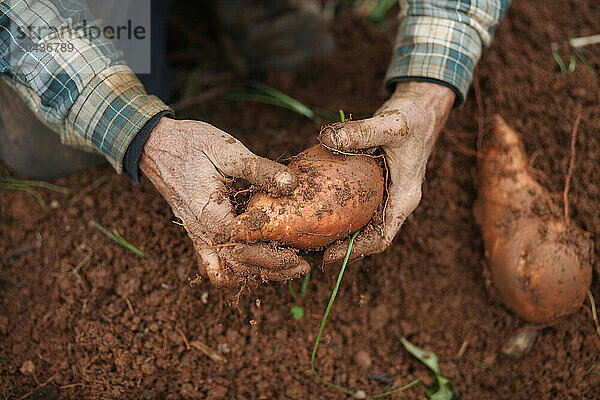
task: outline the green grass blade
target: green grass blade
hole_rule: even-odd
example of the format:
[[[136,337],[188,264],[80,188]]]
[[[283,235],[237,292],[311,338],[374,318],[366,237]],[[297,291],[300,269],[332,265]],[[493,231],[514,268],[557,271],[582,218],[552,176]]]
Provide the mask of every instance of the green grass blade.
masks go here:
[[[260,82],[256,81],[251,81],[250,86],[261,92],[278,100],[289,109],[297,113],[305,116],[310,119],[314,119],[315,116],[313,111],[311,109],[295,99],[278,90]]]
[[[317,114],[325,118],[332,120],[336,120],[338,116],[336,114],[329,111],[320,107],[315,106],[311,106],[312,110]]]
[[[341,122],[345,122],[346,120],[345,114],[343,110],[340,109],[339,112],[339,117]]]
[[[101,231],[101,232],[112,240],[131,251],[138,255],[147,259],[153,258],[148,254],[142,251],[134,246],[121,236],[116,229],[111,232],[94,220],[92,222],[95,227]]]
[[[300,298],[293,288],[292,284],[292,280],[288,280],[288,289],[290,292],[292,296],[295,300],[300,300]]]
[[[559,50],[555,48],[556,49],[552,49],[552,54],[555,61],[558,65],[560,69],[561,73],[561,77],[562,75],[564,77],[566,73],[566,68],[564,63],[559,53]]]
[[[358,231],[351,237],[347,253],[343,262],[333,291],[323,317],[313,349],[311,357],[311,369],[314,375],[318,380],[322,384],[340,391],[349,395],[353,395],[354,392],[341,386],[335,384],[324,380],[317,372],[315,366],[315,358],[328,316],[338,292],[341,281],[349,259],[354,240],[358,235],[360,231]]]
[[[72,191],[68,188],[52,184],[47,182],[34,180],[19,180],[9,176],[3,178],[6,182],[16,184],[20,184],[47,189],[56,192],[64,194],[70,194]]]
[[[298,113],[312,120],[315,118],[313,111],[309,114],[298,112],[298,110],[292,106],[286,103],[275,97],[270,96],[263,94],[243,93],[235,92],[226,93],[222,98],[226,100],[255,102],[274,106],[286,109],[290,111]]]
[[[351,237],[346,255],[343,262],[335,285],[331,296],[320,325],[317,337],[312,351],[310,363],[313,374],[321,384],[337,390],[349,395],[355,395],[353,391],[323,379],[316,370],[315,364],[315,360],[321,338],[330,312],[338,292],[343,275],[349,260],[354,241],[360,232],[358,231]],[[418,384],[421,380],[415,379],[408,384],[390,391],[370,396],[373,398],[383,398],[398,392],[404,391]]]
[[[396,393],[404,391],[418,384],[421,381],[417,378],[416,378],[404,386],[379,394],[370,396],[374,399],[386,397]]]
[[[591,70],[593,71],[594,70],[592,66],[591,66],[582,52],[578,47],[572,46],[570,43],[570,47],[571,49],[585,66],[586,66]]]
[[[14,184],[10,183],[0,182],[0,189],[16,191],[23,191],[28,193],[32,195],[38,203],[42,209],[46,209],[47,207],[46,203],[38,191],[27,185],[23,184]]]
[[[257,92],[254,93],[229,92],[220,97],[225,100],[236,101],[247,101],[260,103],[280,107],[304,116],[312,120],[316,123],[321,123],[321,118],[317,115],[334,120],[337,118],[336,115],[324,109],[317,107],[309,107],[305,105],[297,100],[282,92],[263,83],[256,81],[250,81],[248,85]]]
[[[303,282],[301,288],[300,295],[301,300],[305,295],[308,285],[311,275],[311,270],[309,270],[309,271],[304,277]]]

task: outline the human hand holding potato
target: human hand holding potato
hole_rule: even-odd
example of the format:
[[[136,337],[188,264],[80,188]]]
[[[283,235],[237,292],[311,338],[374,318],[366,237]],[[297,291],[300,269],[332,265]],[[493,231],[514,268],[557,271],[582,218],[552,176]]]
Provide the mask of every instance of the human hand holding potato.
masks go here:
[[[250,244],[231,242],[229,229],[236,215],[227,195],[226,177],[241,178],[277,197],[291,192],[297,184],[297,178],[286,166],[255,155],[229,134],[207,123],[195,121],[186,121],[162,118],[153,130],[144,148],[139,164],[142,171],[152,182],[171,207],[173,212],[181,221],[193,243],[198,256],[200,266],[215,285],[228,286],[238,284],[250,276],[258,276],[265,280],[275,280],[284,281],[305,274],[309,271],[309,265],[292,250],[264,244]]]
[[[394,93],[375,114],[372,118],[333,124],[321,132],[320,139],[327,147],[345,152],[380,146],[384,153],[389,174],[387,204],[385,208],[384,224],[383,228],[365,229],[354,242],[350,258],[352,260],[384,251],[390,244],[403,223],[419,204],[421,197],[421,186],[424,179],[427,162],[439,133],[445,123],[455,99],[455,93],[450,89],[434,82],[398,82]],[[329,245],[324,254],[323,262],[327,264],[343,260],[348,250],[348,240]]]

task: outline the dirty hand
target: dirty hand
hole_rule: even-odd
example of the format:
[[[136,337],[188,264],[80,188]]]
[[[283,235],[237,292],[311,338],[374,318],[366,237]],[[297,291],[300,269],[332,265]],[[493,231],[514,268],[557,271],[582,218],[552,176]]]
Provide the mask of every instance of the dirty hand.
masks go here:
[[[394,93],[375,114],[372,118],[335,124],[323,130],[320,136],[322,143],[331,148],[346,152],[380,146],[384,152],[389,173],[387,205],[385,209],[384,226],[380,229],[365,229],[354,242],[351,254],[351,260],[384,251],[391,243],[402,224],[418,205],[421,198],[421,186],[424,179],[427,162],[438,134],[445,122],[455,99],[454,91],[444,86],[432,82],[398,82]],[[348,248],[348,241],[331,245],[326,249],[323,260],[325,264],[343,260]]]
[[[148,177],[171,206],[174,214],[180,219],[195,247],[200,265],[214,284],[228,286],[242,282],[246,276],[259,276],[264,280],[285,280],[295,278],[310,271],[308,264],[293,251],[260,244],[230,243],[227,227],[233,221],[235,214],[227,195],[227,177],[242,178],[273,195],[281,195],[291,192],[297,184],[296,178],[285,166],[253,154],[240,142],[221,130],[204,122],[178,120],[162,118],[153,130],[145,146],[139,163],[141,171]]]

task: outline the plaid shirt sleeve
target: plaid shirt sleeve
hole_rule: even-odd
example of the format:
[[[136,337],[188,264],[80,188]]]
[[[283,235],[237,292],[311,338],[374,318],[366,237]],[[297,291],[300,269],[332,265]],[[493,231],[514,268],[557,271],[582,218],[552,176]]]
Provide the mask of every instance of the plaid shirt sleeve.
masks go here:
[[[400,22],[392,59],[385,78],[386,87],[392,88],[394,83],[403,80],[414,80],[437,81],[445,84],[453,89],[457,95],[456,105],[463,104],[473,77],[473,70],[481,55],[483,46],[490,46],[493,36],[511,0],[400,0]]]
[[[102,153],[116,170],[121,174],[123,157],[130,143],[143,126],[155,115],[170,108],[156,97],[148,95],[131,69],[125,65],[121,53],[117,51],[110,41],[98,35],[90,35],[84,26],[94,19],[85,3],[75,0],[1,0],[0,5],[0,76],[12,86],[41,121],[60,135],[63,143],[82,149]]]

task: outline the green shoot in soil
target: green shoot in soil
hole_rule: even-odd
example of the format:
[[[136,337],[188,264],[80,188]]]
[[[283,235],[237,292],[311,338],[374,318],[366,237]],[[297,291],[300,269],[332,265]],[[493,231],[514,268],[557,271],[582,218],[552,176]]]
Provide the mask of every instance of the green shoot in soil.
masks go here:
[[[559,67],[560,68],[561,76],[565,77],[566,73],[566,68],[564,63],[560,55],[558,48],[552,48],[552,55],[555,61]]]
[[[9,176],[4,176],[0,178],[0,189],[7,190],[13,190],[26,192],[32,195],[36,201],[37,201],[41,208],[46,209],[47,207],[46,203],[39,192],[36,188],[40,188],[50,190],[58,193],[67,194],[71,193],[71,190],[67,188],[51,184],[46,182],[33,180],[19,180]]]
[[[591,70],[593,71],[595,69],[589,63],[584,55],[581,50],[577,47],[570,44],[570,47],[573,52],[574,52],[581,62]]]
[[[304,314],[304,310],[302,307],[298,306],[292,306],[290,310],[292,315],[294,319],[299,319],[303,318]]]
[[[147,259],[153,258],[148,254],[142,251],[134,246],[121,236],[117,230],[113,228],[113,232],[108,231],[107,229],[94,220],[92,222],[94,226],[98,229],[105,235],[109,238],[122,246],[138,255]]]
[[[288,288],[292,296],[295,300],[302,300],[306,292],[309,280],[310,280],[311,275],[311,271],[309,271],[304,277],[300,292],[300,294],[297,294],[293,288],[292,284],[292,280],[288,280]]]
[[[572,72],[574,71],[576,67],[577,61],[575,57],[571,55],[568,56],[569,64],[568,68],[570,72]]]
[[[430,351],[422,349],[413,344],[402,336],[397,335],[397,336],[407,351],[425,365],[429,370],[431,375],[434,380],[434,384],[430,386],[423,386],[427,396],[429,399],[438,400],[450,400],[456,394],[458,397],[458,392],[453,383],[447,378],[441,375],[439,367],[438,358],[436,354]]]
[[[333,305],[336,296],[347,264],[350,256],[350,254],[354,240],[358,235],[360,231],[358,231],[351,237],[348,250],[342,265],[333,291],[324,315],[320,325],[319,331],[314,345],[311,357],[311,369],[314,375],[319,381],[322,384],[340,391],[349,395],[353,395],[354,392],[341,386],[326,381],[317,373],[315,366],[315,359],[322,334],[330,311]]]
[[[311,271],[309,271],[304,277],[300,292],[298,295],[293,288],[292,284],[292,280],[288,280],[288,288],[292,296],[296,301],[300,301],[304,298],[308,285],[311,275]],[[304,309],[300,306],[296,305],[291,307],[291,312],[292,316],[296,319],[301,319],[304,315]]]
[[[343,262],[335,285],[331,296],[320,325],[319,331],[312,352],[310,365],[313,374],[321,384],[337,390],[351,396],[355,394],[355,392],[341,386],[325,380],[317,373],[315,366],[315,361],[318,348],[324,329],[328,317],[338,292],[341,281],[349,259],[354,241],[360,232],[359,230],[351,236],[347,252]],[[381,398],[406,390],[419,383],[419,379],[415,379],[408,384],[390,391],[370,396],[373,398]]]
[[[282,92],[263,83],[255,81],[251,81],[249,85],[254,92],[250,93],[229,92],[222,97],[227,100],[246,101],[256,102],[271,105],[290,110],[307,118],[312,120],[316,123],[322,122],[317,114],[327,118],[335,119],[335,115],[327,111],[320,108],[311,108]]]
[[[341,122],[345,122],[346,120],[345,114],[343,110],[340,109],[339,112],[340,120]]]

